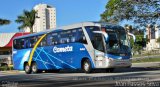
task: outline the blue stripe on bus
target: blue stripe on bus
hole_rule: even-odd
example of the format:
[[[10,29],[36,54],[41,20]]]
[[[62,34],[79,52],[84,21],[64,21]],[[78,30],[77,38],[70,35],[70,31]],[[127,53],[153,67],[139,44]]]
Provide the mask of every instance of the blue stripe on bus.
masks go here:
[[[58,58],[46,52],[46,51],[42,50],[46,55],[48,57],[48,59],[50,59],[50,61],[52,61],[52,63],[55,63],[50,59],[50,57],[53,58],[59,61],[62,63],[66,64],[66,65],[70,66],[71,68],[76,69],[75,67],[71,66],[71,65],[61,60]],[[43,48],[40,48],[43,49]],[[50,56],[50,57],[49,57]]]
[[[67,69],[65,68],[73,69],[77,69],[81,68],[81,62],[79,62],[83,59],[82,58],[86,57],[90,59],[92,66],[92,68],[94,68],[94,64],[93,61],[90,56],[84,45],[80,43],[71,43],[67,44],[64,44],[58,45],[55,47],[61,48],[69,46],[72,46],[73,47],[73,51],[69,52],[61,52],[55,53],[54,54],[53,49],[55,46],[49,46],[41,47],[37,47],[36,51],[35,49],[35,54],[33,56],[33,61],[36,61],[38,68],[39,69],[45,69],[43,70],[52,69]],[[24,62],[29,60],[29,57],[30,53],[25,57],[28,57],[24,59],[24,55],[28,53],[27,52],[31,52],[32,49],[31,48],[29,49],[16,50],[17,52],[18,53],[13,55],[14,57],[14,61],[13,59],[14,65],[14,69],[23,70],[23,68]],[[85,48],[85,50],[80,50],[80,48]]]

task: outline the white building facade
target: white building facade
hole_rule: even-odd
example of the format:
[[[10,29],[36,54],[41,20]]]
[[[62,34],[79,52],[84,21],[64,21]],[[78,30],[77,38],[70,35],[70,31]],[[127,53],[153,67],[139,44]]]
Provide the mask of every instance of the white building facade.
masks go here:
[[[157,40],[160,36],[160,27],[157,25],[151,26],[153,25],[148,25],[146,29],[147,39],[148,37],[148,43],[146,45],[146,50],[152,50],[159,49],[160,47],[160,43],[157,42]]]
[[[40,4],[36,5],[33,9],[38,12],[36,14],[35,17],[36,15],[35,23],[33,27],[33,32],[38,32],[43,31],[48,29],[52,29],[56,28],[56,9],[55,8],[50,6],[46,4]],[[29,27],[28,29],[25,29],[25,32],[30,32],[30,31]]]

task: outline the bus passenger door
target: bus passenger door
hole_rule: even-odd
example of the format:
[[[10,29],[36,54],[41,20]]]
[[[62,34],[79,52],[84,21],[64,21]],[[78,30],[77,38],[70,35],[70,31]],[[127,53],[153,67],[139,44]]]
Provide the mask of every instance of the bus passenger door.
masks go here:
[[[103,62],[103,61],[105,57],[104,52],[105,54],[105,47],[103,41],[104,43],[104,40],[102,36],[103,35],[99,33],[95,33],[94,37],[94,41],[92,41],[93,45],[93,46],[95,50],[94,53],[95,51],[95,61],[96,67],[102,67],[104,63]]]

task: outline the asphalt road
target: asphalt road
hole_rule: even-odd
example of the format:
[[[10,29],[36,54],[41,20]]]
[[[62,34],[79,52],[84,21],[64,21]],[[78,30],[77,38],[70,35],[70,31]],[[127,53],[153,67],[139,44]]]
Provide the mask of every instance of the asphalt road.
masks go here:
[[[98,70],[90,74],[86,74],[81,72],[81,71],[74,70],[70,71],[66,70],[61,71],[58,73],[48,73],[30,74],[28,75],[23,72],[16,71],[10,72],[0,72],[0,86],[3,87],[87,87],[85,86],[92,87],[160,87],[160,68],[152,68],[132,67],[134,68],[124,69],[126,68],[121,69],[117,69],[112,73],[107,73],[103,70]]]

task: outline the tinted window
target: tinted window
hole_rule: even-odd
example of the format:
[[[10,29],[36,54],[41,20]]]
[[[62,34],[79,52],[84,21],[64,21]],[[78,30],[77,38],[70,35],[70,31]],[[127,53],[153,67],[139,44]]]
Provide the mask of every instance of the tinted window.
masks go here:
[[[104,52],[104,48],[102,36],[101,34],[95,34],[93,38],[95,39],[93,41],[92,39],[93,46],[94,48],[100,51]]]
[[[74,28],[76,29],[72,29],[70,30],[64,31],[63,35],[61,37],[62,43],[70,43],[77,42],[86,44],[87,42],[84,34],[82,28]]]
[[[29,40],[29,48],[33,48],[37,41],[37,38],[35,37],[30,37]]]
[[[100,31],[100,28],[96,26],[86,26],[85,28],[91,40],[95,39],[93,38],[94,34],[93,31]]]
[[[85,28],[88,34],[94,48],[100,51],[103,51],[104,53],[104,48],[103,45],[104,47],[103,40],[102,34],[93,33],[93,31],[100,31],[100,28],[96,26],[89,26],[85,27]]]
[[[86,38],[82,30],[83,29],[79,29],[77,30],[77,34],[78,38],[77,36],[77,42],[78,42],[82,43],[87,44]]]
[[[24,49],[25,47],[25,39],[20,39],[20,49]]]
[[[29,39],[27,38],[25,38],[25,43],[24,41],[25,45],[25,48],[29,48],[30,46]]]
[[[20,41],[18,39],[13,41],[13,45],[14,49],[19,49],[20,47],[19,48]]]
[[[33,48],[37,42],[41,37],[43,35],[38,35],[40,36],[29,37],[21,39],[17,39],[13,41],[13,47],[16,49],[22,49],[29,48]],[[39,44],[38,47],[45,46],[47,46],[47,43],[46,38],[45,36]]]
[[[46,38],[45,36],[40,42],[38,46],[38,47],[45,46],[47,45]],[[37,36],[36,37],[36,42],[43,36],[41,35]]]
[[[16,49],[24,49],[25,47],[25,39],[17,39],[13,41],[13,47]]]
[[[54,33],[56,32],[54,32],[47,35],[47,41],[48,45],[52,45],[63,44],[77,42],[81,43],[85,43],[86,45],[87,42],[84,34],[81,28],[78,28],[74,29],[66,30],[59,32]]]
[[[39,47],[43,46],[47,46],[47,41],[45,36],[40,43],[39,46]],[[39,37],[38,41],[40,39]]]
[[[59,37],[58,33],[51,33],[47,35],[47,41],[48,45],[57,45],[59,42],[58,35]]]
[[[60,34],[60,43],[62,44],[71,42],[70,41],[69,34],[71,34],[71,31],[67,31],[69,30],[65,31],[62,31]]]

